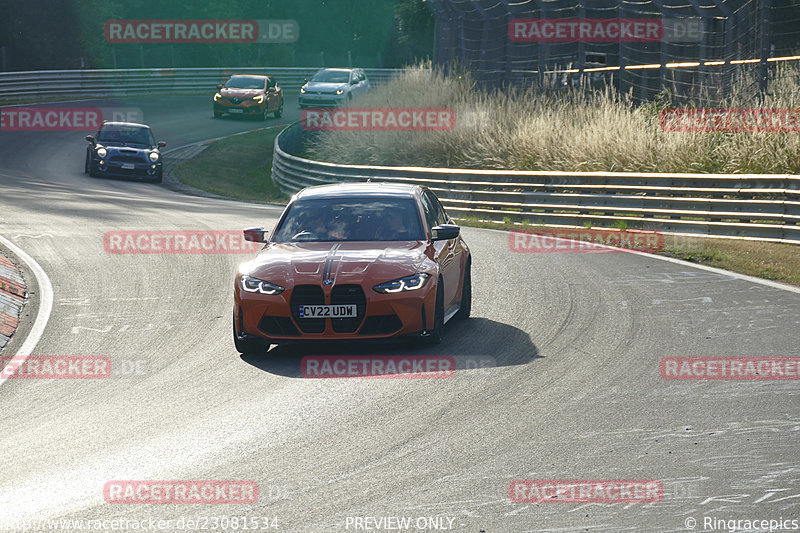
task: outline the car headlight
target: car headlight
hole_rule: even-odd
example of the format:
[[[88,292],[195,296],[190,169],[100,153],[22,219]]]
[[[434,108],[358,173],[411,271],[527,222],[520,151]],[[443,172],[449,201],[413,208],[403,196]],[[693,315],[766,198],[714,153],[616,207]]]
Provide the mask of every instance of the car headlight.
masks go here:
[[[252,98],[252,99],[258,103],[263,103],[265,98],[264,95],[258,95]]]
[[[342,95],[345,91],[345,89],[341,88],[342,89],[337,89],[336,92],[337,95]]]
[[[216,102],[222,97],[220,93],[218,92],[214,95],[213,99],[215,103]]]
[[[397,279],[374,286],[373,289],[377,292],[387,294],[395,293],[405,291],[410,291],[419,289],[424,286],[430,277],[428,274],[422,273],[412,275]]]
[[[240,279],[240,285],[243,290],[247,292],[264,294],[269,295],[275,295],[279,294],[285,290],[283,287],[255,278],[248,275],[243,275]]]
[[[107,155],[107,151],[104,147],[100,146],[102,147],[98,147],[96,150],[97,155],[101,158],[105,158]]]
[[[307,90],[307,86],[305,85],[303,86],[301,86],[300,91],[301,94],[305,94]]]
[[[160,156],[158,152],[154,151],[153,151],[149,153],[149,159],[153,162],[159,161],[158,160]]]

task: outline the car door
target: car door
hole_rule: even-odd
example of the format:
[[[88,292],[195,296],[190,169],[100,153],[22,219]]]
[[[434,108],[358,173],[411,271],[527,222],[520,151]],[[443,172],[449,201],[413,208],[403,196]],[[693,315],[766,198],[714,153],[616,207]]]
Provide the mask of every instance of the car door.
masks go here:
[[[433,246],[435,250],[435,259],[439,265],[444,284],[444,304],[446,312],[456,301],[460,281],[461,271],[461,265],[459,238],[447,240],[434,241]],[[449,221],[439,201],[431,191],[425,190],[421,196],[422,204],[429,236],[433,227],[444,224]]]

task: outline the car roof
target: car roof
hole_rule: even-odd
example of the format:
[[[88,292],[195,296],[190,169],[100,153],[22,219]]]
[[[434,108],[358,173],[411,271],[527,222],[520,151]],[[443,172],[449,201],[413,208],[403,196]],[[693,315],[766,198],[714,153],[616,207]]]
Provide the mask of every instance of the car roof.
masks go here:
[[[360,69],[352,68],[322,68],[317,72],[326,71],[335,71],[350,72],[355,70],[359,70]]]
[[[421,186],[417,185],[382,182],[357,182],[353,183],[344,183],[314,186],[308,187],[295,194],[295,199],[333,198],[374,196],[377,197],[398,197],[413,198],[422,190]]]
[[[117,127],[121,126],[124,127],[137,127],[149,129],[151,128],[147,125],[138,123],[126,122],[118,122],[104,122],[101,126],[101,128],[108,126]]]
[[[261,79],[265,78],[269,78],[272,77],[268,75],[250,74],[232,74],[229,78],[238,77],[259,78]]]

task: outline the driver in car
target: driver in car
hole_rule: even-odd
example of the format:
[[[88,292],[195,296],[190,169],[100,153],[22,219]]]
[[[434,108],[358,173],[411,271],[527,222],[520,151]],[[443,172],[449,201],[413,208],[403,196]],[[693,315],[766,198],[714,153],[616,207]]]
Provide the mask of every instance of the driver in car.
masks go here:
[[[403,213],[397,209],[390,209],[383,212],[383,219],[376,232],[376,239],[381,240],[401,240],[407,237],[407,228],[404,219]]]

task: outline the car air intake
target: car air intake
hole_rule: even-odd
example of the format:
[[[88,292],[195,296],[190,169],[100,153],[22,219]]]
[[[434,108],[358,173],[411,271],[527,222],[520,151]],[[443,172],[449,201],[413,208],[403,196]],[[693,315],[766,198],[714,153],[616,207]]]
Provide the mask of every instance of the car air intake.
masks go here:
[[[363,326],[359,332],[359,335],[387,335],[398,331],[403,325],[401,319],[396,315],[380,315],[378,316],[372,316],[366,319]]]
[[[261,331],[267,335],[276,336],[299,336],[299,332],[292,322],[290,318],[286,317],[281,317],[263,316],[258,326]]]

